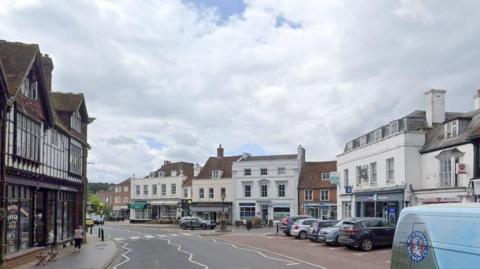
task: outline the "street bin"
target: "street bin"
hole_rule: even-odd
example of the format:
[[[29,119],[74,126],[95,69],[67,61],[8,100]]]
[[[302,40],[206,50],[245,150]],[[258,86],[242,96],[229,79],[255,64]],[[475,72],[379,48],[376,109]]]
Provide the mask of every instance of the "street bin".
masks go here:
[[[253,225],[252,226],[252,221],[251,220],[247,220],[246,224],[246,228],[247,230],[251,230]]]

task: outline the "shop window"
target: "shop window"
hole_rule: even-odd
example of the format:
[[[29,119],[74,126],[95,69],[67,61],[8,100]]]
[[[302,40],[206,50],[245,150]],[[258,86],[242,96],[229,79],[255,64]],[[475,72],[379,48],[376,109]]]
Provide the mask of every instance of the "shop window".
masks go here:
[[[255,218],[255,204],[240,204],[240,219],[243,220],[251,220],[254,216]]]
[[[288,207],[275,207],[273,210],[273,216],[274,220],[281,220],[289,216],[290,214],[290,208]]]

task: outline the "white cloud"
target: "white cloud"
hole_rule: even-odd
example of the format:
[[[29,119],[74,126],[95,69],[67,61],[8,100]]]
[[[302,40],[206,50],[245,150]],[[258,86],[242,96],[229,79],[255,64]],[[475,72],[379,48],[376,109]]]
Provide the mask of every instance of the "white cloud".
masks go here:
[[[89,167],[89,179],[95,181],[117,181],[134,174],[143,175],[161,165],[164,159],[189,161],[203,163],[209,155],[215,155],[215,147],[221,143],[228,150],[250,148],[258,148],[269,153],[294,153],[298,144],[305,145],[309,160],[332,160],[343,148],[344,143],[379,125],[423,107],[423,91],[429,88],[443,88],[449,91],[447,98],[448,108],[457,111],[470,109],[479,67],[479,53],[476,47],[480,25],[474,10],[479,10],[476,3],[449,5],[447,1],[396,2],[374,1],[368,4],[349,1],[273,1],[247,0],[245,11],[222,22],[218,9],[201,8],[175,0],[145,2],[129,1],[47,1],[30,5],[17,5],[11,2],[4,5],[0,30],[2,39],[40,44],[42,51],[51,55],[55,64],[54,89],[85,92],[90,114],[98,119],[90,127],[90,160],[96,164]],[[289,23],[277,25],[279,17]]]

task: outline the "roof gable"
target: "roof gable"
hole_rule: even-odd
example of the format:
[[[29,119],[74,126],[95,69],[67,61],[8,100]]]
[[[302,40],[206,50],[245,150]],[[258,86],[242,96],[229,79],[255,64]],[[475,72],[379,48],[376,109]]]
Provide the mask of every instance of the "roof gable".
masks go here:
[[[233,163],[241,158],[241,156],[228,156],[224,157],[210,157],[202,168],[199,173],[195,179],[211,179],[212,177],[212,171],[215,170],[220,170],[222,171],[221,176],[221,178],[232,178],[232,167]]]

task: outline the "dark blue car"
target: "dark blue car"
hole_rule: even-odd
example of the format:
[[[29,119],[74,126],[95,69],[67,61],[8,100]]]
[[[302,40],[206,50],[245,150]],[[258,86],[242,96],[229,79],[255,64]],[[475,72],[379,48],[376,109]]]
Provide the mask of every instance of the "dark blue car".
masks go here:
[[[365,251],[369,251],[378,246],[387,246],[392,244],[395,232],[395,224],[391,223],[387,220],[382,218],[359,218],[351,221],[345,221],[342,226],[338,240],[339,244],[349,247],[359,248]]]

